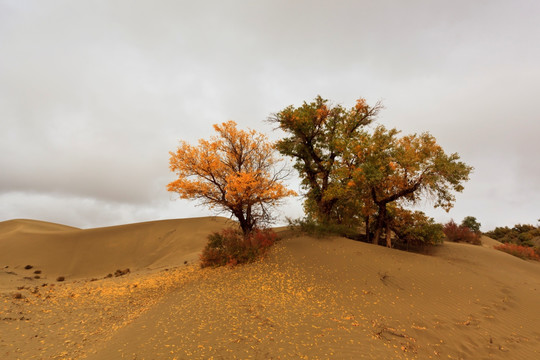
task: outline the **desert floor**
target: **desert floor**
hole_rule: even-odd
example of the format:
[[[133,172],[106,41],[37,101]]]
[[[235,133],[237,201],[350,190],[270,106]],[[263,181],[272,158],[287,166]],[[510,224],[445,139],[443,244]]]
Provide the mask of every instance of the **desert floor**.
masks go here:
[[[14,220],[0,223],[0,359],[360,359],[538,359],[540,353],[540,263],[522,260],[492,249],[495,240],[483,238],[484,246],[448,243],[438,247],[429,255],[409,253],[336,237],[313,238],[282,231],[282,238],[263,260],[234,268],[200,269],[196,261],[208,234],[229,225],[226,219],[213,217],[150,222],[87,230],[29,220]]]

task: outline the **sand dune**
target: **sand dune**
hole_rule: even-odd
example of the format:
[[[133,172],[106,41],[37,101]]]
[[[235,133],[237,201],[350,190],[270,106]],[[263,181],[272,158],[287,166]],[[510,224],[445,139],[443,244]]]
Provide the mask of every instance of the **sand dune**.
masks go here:
[[[167,266],[179,266],[186,261],[191,262],[197,259],[198,254],[204,246],[207,236],[210,232],[222,229],[228,221],[226,218],[213,217],[209,218],[200,218],[156,221],[84,230],[62,225],[30,220],[13,220],[0,223],[0,266],[6,267],[21,276],[31,276],[36,269],[43,271],[39,278],[53,280],[62,275],[67,279],[73,279],[93,277],[102,277],[117,270],[128,268],[132,271]],[[23,270],[26,265],[33,265],[32,271]]]
[[[201,249],[209,229],[224,226],[225,219],[202,218],[139,224],[92,230],[60,229],[41,234],[34,232],[32,238],[64,246],[70,240],[78,245],[72,251],[81,263],[78,281],[19,290],[23,299],[13,299],[14,290],[3,290],[4,303],[0,308],[4,320],[0,322],[0,357],[4,359],[181,359],[360,359],[540,359],[540,263],[522,260],[492,249],[493,243],[487,238],[484,246],[446,243],[427,255],[409,253],[340,238],[313,238],[282,232],[283,238],[262,261],[236,268],[200,269],[195,265],[183,266],[183,258]],[[97,253],[100,245],[115,255],[104,254],[107,269],[129,266],[140,270],[123,277],[90,281],[83,280],[83,275],[104,272],[100,258],[83,253]],[[109,243],[114,241],[124,244],[121,251]],[[19,228],[20,239],[28,234]],[[70,260],[66,268],[77,268]],[[115,258],[125,262],[116,266]],[[132,244],[135,249],[127,249],[125,244]],[[7,240],[0,234],[0,244]]]

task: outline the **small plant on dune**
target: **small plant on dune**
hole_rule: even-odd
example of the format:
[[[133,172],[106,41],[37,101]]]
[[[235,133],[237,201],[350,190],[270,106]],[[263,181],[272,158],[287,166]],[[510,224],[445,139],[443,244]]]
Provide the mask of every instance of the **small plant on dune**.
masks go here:
[[[518,245],[510,243],[506,243],[493,247],[496,249],[507,253],[523,259],[528,259],[540,261],[540,255],[535,249],[531,247]]]
[[[203,251],[200,258],[201,262],[201,267],[206,267],[211,266],[215,267],[227,265],[234,266],[238,264],[251,262],[255,260],[266,253],[269,247],[273,245],[277,239],[276,233],[268,229],[255,229],[245,236],[241,231],[233,229],[226,229],[222,231],[213,233],[208,237],[208,242]]]
[[[480,233],[476,233],[472,231],[469,227],[462,225],[458,225],[452,220],[443,226],[443,231],[448,241],[457,242],[464,242],[476,245],[481,245]]]

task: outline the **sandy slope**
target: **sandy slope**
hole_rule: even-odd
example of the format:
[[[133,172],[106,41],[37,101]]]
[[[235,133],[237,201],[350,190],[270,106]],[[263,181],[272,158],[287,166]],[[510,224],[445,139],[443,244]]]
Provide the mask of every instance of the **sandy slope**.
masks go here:
[[[0,266],[6,271],[0,272],[0,288],[8,281],[27,277],[34,278],[34,270],[41,270],[40,279],[28,280],[28,285],[55,280],[59,275],[68,279],[89,278],[93,277],[100,278],[119,269],[123,270],[128,268],[132,271],[148,268],[156,268],[166,266],[178,266],[186,261],[191,262],[197,259],[198,254],[203,247],[209,233],[223,228],[228,220],[220,217],[202,218],[156,221],[84,230],[61,225],[29,220],[13,220],[0,223]],[[25,265],[33,265],[31,270],[24,270]],[[7,270],[14,274],[6,275]]]
[[[121,277],[90,282],[82,280],[19,290],[24,299],[12,299],[13,290],[4,291],[0,309],[0,357],[4,359],[140,359],[356,359],[360,358],[377,359],[531,359],[540,358],[540,308],[540,263],[525,261],[487,247],[448,243],[436,249],[432,255],[413,254],[338,238],[317,239],[300,236],[286,236],[263,261],[233,269],[199,269],[195,266],[182,266],[168,271],[144,270]],[[175,224],[183,229],[192,223],[202,231],[207,231],[211,224],[208,219],[189,219]],[[158,257],[161,265],[172,259],[181,261],[188,251],[177,245],[175,255]],[[148,263],[155,262],[155,255],[142,251],[136,253]],[[156,248],[160,238],[148,228],[145,237],[152,236]],[[122,239],[131,226],[116,231],[115,236]]]

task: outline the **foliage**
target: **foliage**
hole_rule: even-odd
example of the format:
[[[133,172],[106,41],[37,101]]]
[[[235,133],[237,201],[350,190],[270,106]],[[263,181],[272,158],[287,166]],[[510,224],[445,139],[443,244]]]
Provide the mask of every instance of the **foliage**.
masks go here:
[[[481,224],[479,223],[475,217],[471,216],[466,216],[463,220],[461,224],[461,226],[467,227],[468,228],[472,231],[476,233],[480,233]]]
[[[469,227],[462,225],[458,225],[452,220],[443,226],[443,231],[446,236],[447,240],[454,242],[464,242],[476,245],[481,245],[481,241],[480,238],[481,234],[473,232]]]
[[[464,189],[462,183],[467,181],[472,168],[460,161],[456,153],[447,155],[437,143],[434,137],[428,133],[410,135],[399,138],[397,129],[387,130],[384,126],[379,126],[371,133],[362,133],[356,140],[356,147],[354,152],[350,154],[351,158],[348,162],[351,179],[348,184],[362,200],[364,214],[375,218],[373,243],[378,243],[379,238],[388,220],[388,205],[399,203],[415,204],[425,197],[433,199],[436,207],[441,207],[448,211],[452,207],[455,200],[454,192],[460,192]]]
[[[528,259],[540,261],[540,256],[536,250],[530,247],[515,244],[507,243],[503,244],[493,247],[496,249],[524,259]]]
[[[532,247],[533,246],[540,246],[540,228],[532,225],[526,224],[516,224],[513,228],[505,227],[497,227],[493,230],[485,233],[485,235],[504,243],[512,243],[514,244]]]
[[[427,217],[423,212],[417,211],[411,211],[399,208],[392,209],[390,228],[396,235],[396,239],[393,247],[405,249],[420,249],[432,245],[441,244],[444,238],[443,226],[435,222],[433,218]]]
[[[371,123],[375,118],[381,108],[379,102],[372,107],[368,105],[364,99],[359,99],[351,109],[346,109],[340,105],[330,106],[327,100],[318,95],[313,102],[309,103],[304,102],[302,106],[296,108],[292,105],[273,115],[269,120],[279,126],[288,136],[277,142],[277,148],[281,154],[292,157],[295,162],[294,168],[299,172],[302,182],[302,186],[307,191],[306,196],[305,208],[307,215],[312,217],[321,223],[335,222],[340,213],[347,209],[345,198],[340,192],[343,188],[343,179],[335,176],[342,164],[342,160],[351,139],[358,137],[363,127]],[[335,210],[341,200],[340,212]]]
[[[247,234],[259,225],[271,221],[270,209],[279,204],[284,197],[296,195],[294,191],[289,190],[280,182],[287,176],[283,169],[277,170],[278,161],[274,154],[273,146],[264,135],[253,130],[245,131],[238,129],[232,120],[213,127],[218,134],[209,140],[200,139],[197,147],[182,141],[176,152],[170,152],[170,169],[179,177],[168,185],[168,191],[177,192],[183,199],[195,199],[212,208],[230,213],[238,219],[243,233]]]
[[[382,106],[378,103],[370,108],[364,99],[358,100],[355,106],[349,110],[340,106],[328,107],[328,101],[318,96],[312,103],[304,103],[299,109],[291,106],[276,114],[269,120],[278,124],[279,128],[286,132],[287,136],[276,144],[282,154],[293,157],[304,188],[307,192],[304,205],[307,216],[324,225],[333,224],[352,226],[361,223],[365,224],[367,238],[373,231],[372,243],[378,243],[382,233],[386,232],[387,245],[391,245],[389,228],[393,219],[388,210],[400,208],[406,204],[414,204],[425,198],[433,199],[435,204],[449,211],[455,200],[454,192],[463,191],[463,182],[467,181],[472,168],[460,161],[457,154],[446,154],[432,135],[427,133],[398,137],[399,131],[379,126],[372,131],[366,130],[366,125],[372,123]]]
[[[231,229],[227,229],[211,234],[208,238],[208,242],[203,250],[200,258],[202,267],[215,266],[213,267],[228,265],[233,266],[238,264],[251,262],[265,254],[269,247],[273,245],[277,239],[276,233],[268,229],[256,229],[245,236],[241,231]]]

